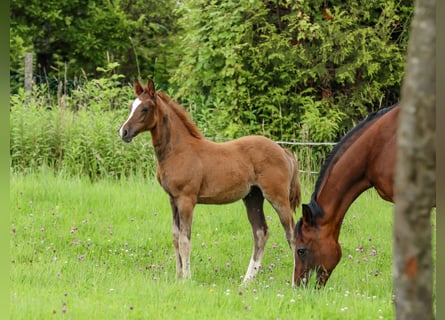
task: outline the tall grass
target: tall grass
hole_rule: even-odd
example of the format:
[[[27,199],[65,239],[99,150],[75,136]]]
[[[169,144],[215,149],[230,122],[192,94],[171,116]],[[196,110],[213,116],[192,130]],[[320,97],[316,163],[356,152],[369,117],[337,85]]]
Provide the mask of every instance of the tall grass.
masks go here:
[[[85,175],[94,180],[105,177],[112,177],[116,178],[137,174],[152,176],[155,168],[155,158],[149,135],[142,135],[131,144],[125,144],[119,139],[117,131],[119,127],[128,115],[128,107],[130,100],[122,101],[119,109],[115,107],[109,110],[102,99],[102,107],[91,100],[92,105],[88,107],[82,104],[85,100],[78,91],[76,100],[72,100],[68,105],[61,104],[46,97],[42,88],[37,87],[32,97],[26,97],[23,91],[11,97],[10,128],[10,144],[11,166],[14,171],[19,172],[32,171],[44,166],[72,175]],[[127,88],[121,92],[131,92],[131,88]],[[88,95],[92,93],[87,91],[84,95]]]
[[[192,235],[192,281],[179,281],[175,280],[175,265],[171,234],[171,215],[167,196],[154,180],[134,176],[122,180],[104,179],[93,182],[85,177],[71,177],[66,174],[43,170],[32,174],[12,174],[10,198],[11,216],[11,317],[15,319],[39,319],[58,318],[81,319],[346,319],[393,319],[392,245],[393,205],[379,198],[375,191],[365,192],[350,208],[344,220],[340,238],[344,255],[325,288],[318,290],[311,288],[291,289],[292,257],[276,213],[267,204],[265,210],[271,233],[266,249],[262,270],[254,281],[246,287],[240,287],[241,277],[246,270],[252,248],[251,230],[241,201],[224,206],[198,205],[195,211]],[[314,183],[303,180],[303,201],[307,202]]]

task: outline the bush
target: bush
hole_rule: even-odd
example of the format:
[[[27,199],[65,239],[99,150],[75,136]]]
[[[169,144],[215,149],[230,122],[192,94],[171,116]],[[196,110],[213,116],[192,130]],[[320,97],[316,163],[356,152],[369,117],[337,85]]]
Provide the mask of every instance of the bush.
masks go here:
[[[356,123],[361,120],[369,113],[398,101],[406,50],[408,29],[413,7],[412,1],[372,1],[362,0],[350,2],[332,1],[270,1],[230,0],[222,2],[189,0],[182,5],[180,23],[184,30],[182,41],[183,59],[171,81],[179,88],[178,95],[185,105],[193,105],[196,118],[206,118],[209,123],[218,124],[219,134],[230,138],[250,134],[262,134],[276,140],[289,140],[330,141],[337,140]]]

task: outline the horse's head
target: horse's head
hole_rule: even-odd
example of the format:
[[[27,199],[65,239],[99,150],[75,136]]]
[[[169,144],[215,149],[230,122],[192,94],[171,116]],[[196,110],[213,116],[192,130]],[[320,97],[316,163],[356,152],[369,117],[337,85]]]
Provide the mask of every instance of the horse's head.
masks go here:
[[[313,214],[310,205],[302,204],[303,216],[296,225],[295,230],[295,258],[294,281],[294,285],[306,284],[309,279],[311,272],[315,271],[317,286],[324,286],[330,276],[332,271],[338,263],[341,257],[341,249],[332,232],[322,232],[316,221],[317,216]]]
[[[142,132],[152,129],[156,123],[156,93],[153,80],[149,79],[146,86],[140,84],[138,80],[135,80],[134,85],[134,91],[137,97],[130,106],[130,114],[128,118],[120,128],[119,133],[120,137],[126,142],[130,142],[135,136]]]

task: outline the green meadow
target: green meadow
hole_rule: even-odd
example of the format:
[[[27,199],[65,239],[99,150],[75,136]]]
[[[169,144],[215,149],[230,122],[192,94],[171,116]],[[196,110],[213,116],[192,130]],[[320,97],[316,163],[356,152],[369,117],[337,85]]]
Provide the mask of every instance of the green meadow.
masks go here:
[[[192,280],[175,280],[175,261],[171,237],[171,214],[167,196],[154,179],[132,177],[120,180],[103,179],[95,182],[79,177],[71,177],[43,170],[25,175],[12,173],[10,181],[11,238],[10,313],[11,319],[269,319],[390,319],[394,317],[392,274],[392,248],[393,204],[381,200],[374,190],[367,191],[359,197],[346,214],[340,236],[343,256],[324,289],[291,288],[292,256],[276,213],[267,203],[265,210],[271,233],[266,249],[261,271],[255,280],[247,286],[240,286],[250,258],[253,243],[249,224],[241,201],[228,205],[198,205],[195,210],[192,234]],[[303,201],[308,202],[315,182],[302,176]],[[296,221],[302,213],[300,206],[296,214]],[[431,221],[435,228],[435,210]]]

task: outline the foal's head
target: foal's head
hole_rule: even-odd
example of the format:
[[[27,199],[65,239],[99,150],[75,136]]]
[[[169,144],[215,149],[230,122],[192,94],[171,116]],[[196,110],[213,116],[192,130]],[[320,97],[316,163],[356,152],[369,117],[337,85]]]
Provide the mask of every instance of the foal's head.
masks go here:
[[[306,284],[309,279],[311,272],[315,271],[317,286],[323,286],[331,275],[331,273],[338,263],[341,257],[341,248],[334,236],[331,226],[324,226],[324,232],[321,232],[320,227],[316,222],[318,215],[322,215],[321,208],[315,203],[311,203],[310,205],[302,204],[303,216],[296,225],[295,230],[295,258],[294,283],[298,286],[301,284]],[[315,215],[312,211],[319,211]]]
[[[135,80],[134,85],[134,91],[137,97],[130,106],[130,114],[128,118],[120,128],[119,133],[120,137],[126,142],[130,142],[135,136],[142,132],[152,129],[156,124],[156,103],[157,97],[153,80],[149,79],[147,85],[141,85],[138,80]]]

